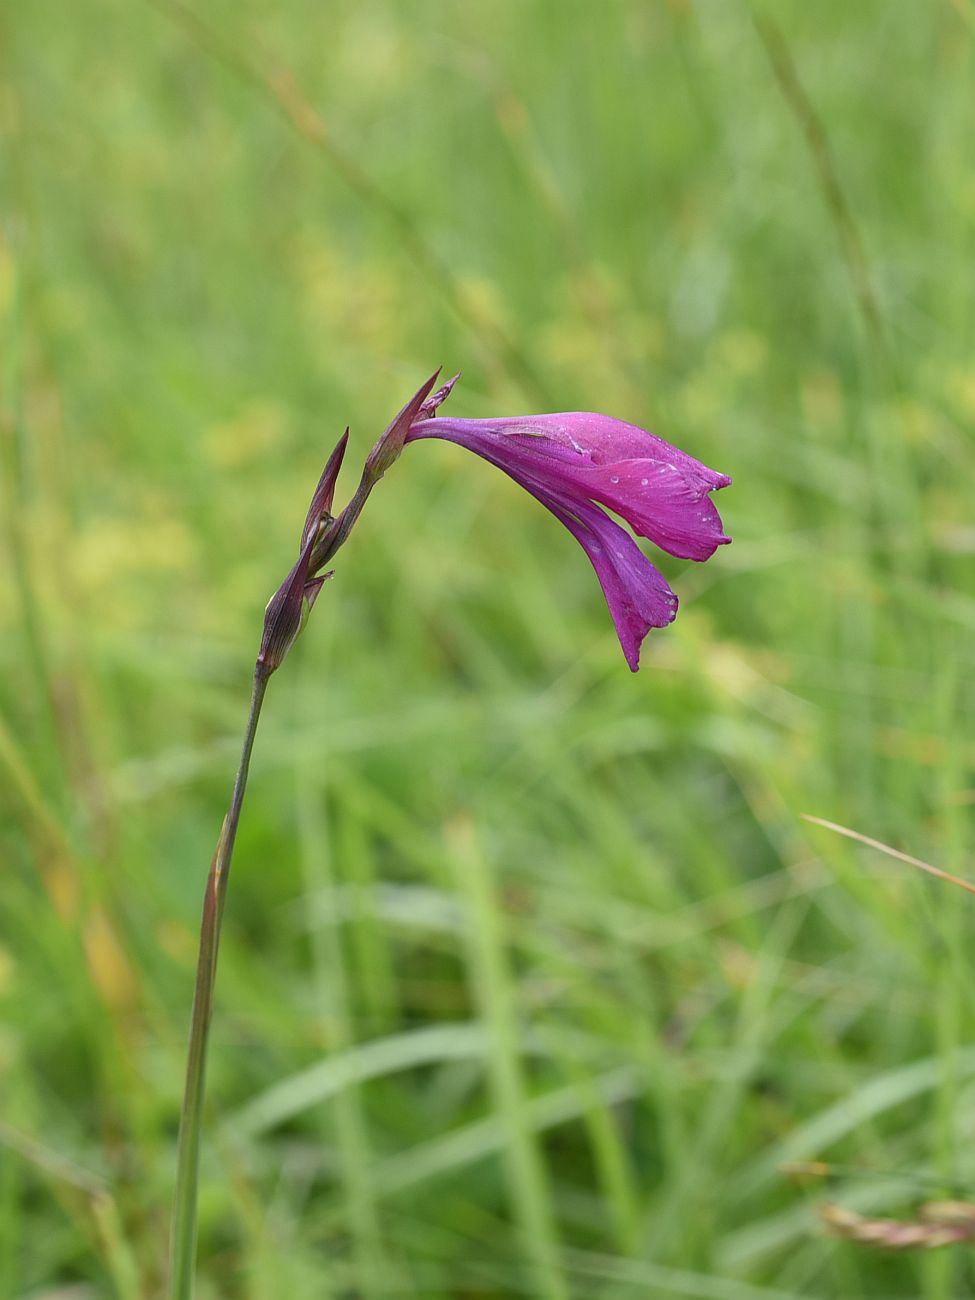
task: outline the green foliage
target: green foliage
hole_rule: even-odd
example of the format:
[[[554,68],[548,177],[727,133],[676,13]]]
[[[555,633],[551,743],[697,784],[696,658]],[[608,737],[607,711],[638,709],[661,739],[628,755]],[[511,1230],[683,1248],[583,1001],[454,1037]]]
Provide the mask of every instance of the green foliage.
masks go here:
[[[704,567],[666,562],[684,606],[675,627],[648,640],[640,675],[628,673],[593,575],[571,537],[496,471],[448,445],[411,446],[376,491],[297,649],[269,690],[229,895],[213,1037],[201,1207],[201,1300],[515,1296],[614,1300],[960,1296],[975,1282],[968,1252],[887,1256],[825,1238],[814,1211],[826,1196],[868,1213],[904,1214],[930,1196],[974,1193],[972,899],[799,819],[810,811],[970,875],[972,720],[975,184],[970,169],[975,16],[970,0],[770,5],[774,28],[739,2],[384,0],[111,4],[0,0],[0,839],[0,1297],[152,1299],[160,1294],[200,900],[235,766],[265,602],[290,567],[311,488],[346,421],[353,433],[339,506],[378,432],[436,364],[465,372],[450,405],[458,415],[597,408],[650,427],[736,479],[719,503],[735,542]],[[817,1158],[847,1169],[838,1185],[796,1183],[781,1166]]]

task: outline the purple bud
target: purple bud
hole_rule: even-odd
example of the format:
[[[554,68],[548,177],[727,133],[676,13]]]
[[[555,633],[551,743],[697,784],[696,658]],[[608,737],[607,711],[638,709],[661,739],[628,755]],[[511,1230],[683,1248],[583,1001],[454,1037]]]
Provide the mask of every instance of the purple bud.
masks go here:
[[[298,560],[266,607],[263,635],[256,670],[267,678],[280,666],[303,627],[325,581],[332,576],[331,572],[312,578],[308,576],[323,513],[331,503],[334,480],[344,452],[347,435],[347,430],[332,455],[313,498],[312,507],[306,520],[302,550]]]
[[[328,460],[312,498],[301,535],[300,547],[303,549],[312,534],[317,534],[320,522],[331,510],[337,476],[341,467],[349,436],[348,426]]]
[[[303,620],[304,588],[311,547],[310,542],[280,587],[270,600],[266,608],[263,634],[257,662],[258,673],[268,678],[280,666],[301,630]]]
[[[375,445],[367,458],[363,478],[370,483],[378,481],[399,456],[413,422],[419,418],[421,409],[440,373],[439,369],[426,381],[395,417]]]

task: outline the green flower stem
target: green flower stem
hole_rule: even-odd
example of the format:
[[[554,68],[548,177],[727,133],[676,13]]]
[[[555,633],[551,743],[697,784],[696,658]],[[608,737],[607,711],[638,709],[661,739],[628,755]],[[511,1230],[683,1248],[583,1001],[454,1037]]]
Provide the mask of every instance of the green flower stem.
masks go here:
[[[196,1256],[198,1176],[207,1051],[222,918],[234,844],[247,781],[249,763],[269,677],[258,670],[255,674],[249,714],[230,806],[222,827],[209,872],[204,899],[197,970],[188,1049],[185,1089],[180,1123],[177,1173],[171,1236],[170,1300],[192,1300]]]

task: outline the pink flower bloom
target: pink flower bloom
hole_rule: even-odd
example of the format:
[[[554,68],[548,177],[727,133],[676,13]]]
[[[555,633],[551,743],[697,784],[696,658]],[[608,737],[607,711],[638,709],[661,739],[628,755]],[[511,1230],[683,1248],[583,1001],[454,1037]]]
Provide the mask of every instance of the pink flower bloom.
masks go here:
[[[708,468],[686,453],[641,428],[601,414],[578,412],[480,420],[436,417],[437,406],[449,395],[454,379],[422,404],[404,442],[439,437],[464,447],[500,468],[546,506],[579,541],[596,571],[630,669],[638,670],[641,643],[650,629],[672,623],[678,608],[678,597],[624,529],[611,519],[602,506],[623,518],[635,532],[676,557],[704,561],[721,545],[730,542],[709,494],[730,484],[731,478]]]

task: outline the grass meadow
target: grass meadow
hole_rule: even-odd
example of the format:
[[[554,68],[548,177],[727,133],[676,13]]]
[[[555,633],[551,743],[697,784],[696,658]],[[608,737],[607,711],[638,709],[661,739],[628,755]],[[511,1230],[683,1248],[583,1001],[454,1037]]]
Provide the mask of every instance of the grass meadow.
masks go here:
[[[683,604],[677,623],[647,640],[640,674],[628,672],[589,564],[569,535],[512,482],[456,447],[411,446],[374,495],[303,638],[268,692],[230,887],[213,1033],[201,1206],[199,1300],[581,1300],[959,1299],[975,1292],[972,1246],[890,1253],[828,1235],[819,1211],[829,1201],[866,1216],[915,1219],[924,1201],[975,1197],[975,898],[801,817],[816,814],[961,875],[972,874],[975,350],[975,7],[970,0],[747,3],[743,0],[330,0],[0,1],[0,1300],[153,1300],[161,1294],[202,886],[233,778],[264,604],[290,565],[311,487],[346,422],[353,435],[338,504],[388,418],[437,364],[465,372],[450,409],[469,416],[594,408],[645,425],[735,478],[717,501],[735,542],[704,566],[662,559]],[[789,1164],[826,1161],[830,1176],[796,1177]]]

